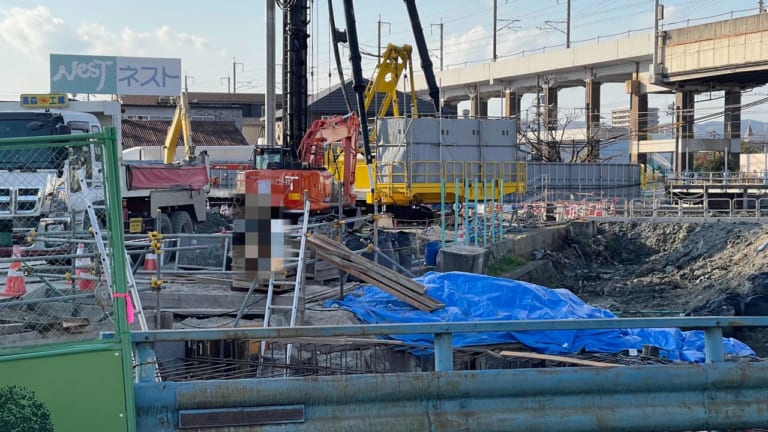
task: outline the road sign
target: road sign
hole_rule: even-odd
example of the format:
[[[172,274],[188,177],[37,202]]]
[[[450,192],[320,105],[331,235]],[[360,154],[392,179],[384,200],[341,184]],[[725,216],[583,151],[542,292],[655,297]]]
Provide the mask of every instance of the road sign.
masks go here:
[[[20,98],[21,106],[25,108],[62,108],[68,106],[69,102],[67,94],[22,94]]]

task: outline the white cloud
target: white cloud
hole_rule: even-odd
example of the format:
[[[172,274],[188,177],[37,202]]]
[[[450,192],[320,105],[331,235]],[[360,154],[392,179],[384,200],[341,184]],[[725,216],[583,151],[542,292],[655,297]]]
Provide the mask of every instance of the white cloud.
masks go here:
[[[49,41],[64,28],[64,19],[52,16],[51,11],[45,7],[39,6],[31,9],[13,8],[6,10],[0,10],[2,17],[0,24],[0,40],[27,56],[31,58],[39,58],[41,54],[47,53]]]
[[[111,32],[103,26],[89,23],[84,23],[77,30],[77,34],[80,40],[87,45],[88,52],[93,54],[135,56],[178,56],[180,50],[204,50],[207,46],[207,41],[203,37],[176,31],[168,26],[163,26],[153,31],[139,32],[126,27],[119,34]]]
[[[491,57],[491,35],[483,26],[478,25],[459,35],[447,37],[444,42],[444,64],[446,68],[457,66],[462,66],[477,62],[486,61]]]
[[[523,30],[512,32],[502,32],[497,37],[497,54],[499,58],[512,57],[523,55],[539,54],[546,51],[560,50],[565,48],[565,35],[557,32],[546,32],[536,29],[523,29]]]
[[[493,48],[492,33],[484,26],[478,25],[461,34],[446,38],[444,46],[444,63],[447,68],[461,67],[475,63],[488,63],[493,56]],[[525,29],[518,31],[501,31],[497,32],[496,49],[497,56],[501,59],[508,57],[541,53],[545,48],[554,50],[556,46],[561,45],[559,49],[564,48],[565,40],[563,34],[552,32],[543,32],[537,29]]]
[[[0,9],[0,41],[28,57],[38,59],[47,58],[48,53],[55,51],[75,54],[84,53],[106,55],[141,56],[164,56],[177,57],[186,50],[200,51],[207,49],[207,41],[204,37],[175,30],[168,26],[162,26],[150,31],[139,31],[126,27],[120,32],[114,32],[103,25],[86,21],[75,28],[67,25],[63,19],[52,15],[51,10],[42,6],[32,8],[20,8]]]

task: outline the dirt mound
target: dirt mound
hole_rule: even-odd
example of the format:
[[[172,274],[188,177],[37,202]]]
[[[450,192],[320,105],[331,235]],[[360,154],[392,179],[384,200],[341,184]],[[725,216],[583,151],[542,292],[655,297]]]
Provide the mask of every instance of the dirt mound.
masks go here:
[[[585,301],[623,316],[728,315],[768,315],[768,225],[721,223],[696,224],[690,223],[669,224],[653,223],[600,223],[598,227],[598,235],[591,239],[570,239],[560,251],[540,253],[539,258],[551,260],[559,273],[559,287],[568,288]],[[755,350],[768,351],[768,343],[763,339],[757,343],[767,349],[753,346]]]

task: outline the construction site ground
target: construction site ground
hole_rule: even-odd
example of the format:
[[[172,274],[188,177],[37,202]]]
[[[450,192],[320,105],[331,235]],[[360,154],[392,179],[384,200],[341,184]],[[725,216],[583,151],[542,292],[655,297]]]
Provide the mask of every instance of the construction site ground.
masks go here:
[[[746,223],[643,223],[603,222],[597,224],[597,235],[586,239],[568,236],[559,249],[536,249],[527,259],[529,270],[512,276],[552,288],[568,288],[589,304],[609,310],[619,316],[748,315],[768,313],[768,274],[765,270],[768,259],[768,226]],[[177,326],[229,326],[233,324],[232,313],[245,297],[241,295],[234,296],[225,283],[201,280],[169,281],[161,296],[161,309],[169,307],[168,300],[175,293],[191,297],[202,295],[228,299],[225,304],[207,311],[177,311],[187,318]],[[358,321],[347,311],[323,308],[322,302],[341,293],[336,280],[323,285],[308,282],[304,325],[354,324]],[[768,355],[768,340],[762,330],[753,330],[746,334],[734,334],[763,356]],[[255,311],[264,293],[258,292],[249,301]],[[250,321],[246,319],[238,325],[260,325],[260,320]],[[347,284],[345,290],[351,290],[355,284]],[[153,297],[154,293],[146,293],[145,299]]]
[[[638,223],[606,222],[598,224],[597,235],[591,238],[568,238],[559,250],[536,250],[531,258],[543,262],[536,269],[523,277],[529,281],[551,287],[567,288],[589,304],[608,310],[621,317],[644,316],[717,315],[764,315],[768,313],[768,226],[759,224],[722,222],[706,223]],[[768,355],[768,338],[764,329],[753,329],[726,333],[745,342],[761,357]]]

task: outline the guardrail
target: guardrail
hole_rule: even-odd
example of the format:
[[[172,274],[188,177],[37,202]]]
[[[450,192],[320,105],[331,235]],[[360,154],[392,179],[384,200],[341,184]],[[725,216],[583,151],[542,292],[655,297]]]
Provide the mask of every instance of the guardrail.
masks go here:
[[[619,211],[616,216],[632,219],[667,218],[671,217],[677,218],[728,219],[742,219],[751,218],[756,219],[768,217],[768,198],[738,198],[734,199],[720,198],[684,199],[679,200],[661,199],[634,199],[627,202],[627,206]]]
[[[678,219],[725,220],[743,221],[768,218],[768,198],[700,198],[679,199],[657,198],[614,199],[520,203],[514,205],[504,204],[503,214],[527,214],[543,219],[547,217],[559,221],[565,221],[579,219],[599,219],[632,220],[674,218]]]
[[[720,172],[684,172],[679,175],[673,174],[666,177],[666,183],[673,186],[696,185],[725,185],[729,184],[748,185],[768,185],[768,171],[752,172],[738,172],[722,171]]]
[[[260,431],[277,430],[431,430],[435,431],[478,430],[488,431],[523,430],[558,431],[566,418],[569,430],[583,431],[600,430],[733,430],[765,426],[768,401],[762,396],[768,386],[768,363],[759,361],[724,361],[722,335],[725,327],[767,327],[768,317],[695,317],[691,318],[646,318],[401,324],[341,326],[250,328],[156,331],[131,333],[138,360],[135,389],[138,431],[172,431],[188,428],[238,426]],[[154,343],[212,340],[300,341],[328,338],[359,344],[362,337],[420,333],[434,340],[433,366],[421,371],[393,373],[345,373],[337,365],[322,376],[247,375],[243,369],[231,379],[156,382],[151,357],[145,357]],[[587,367],[506,369],[498,366],[483,370],[454,370],[453,336],[458,333],[631,328],[677,328],[704,329],[706,364],[622,365],[615,367]],[[317,359],[308,358],[290,363],[307,367]],[[373,345],[378,339],[368,339]],[[258,359],[248,364],[258,365]]]

